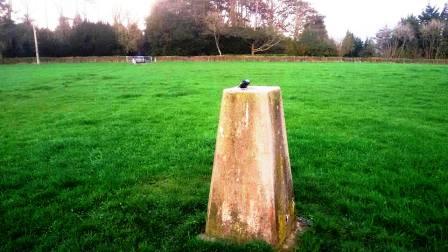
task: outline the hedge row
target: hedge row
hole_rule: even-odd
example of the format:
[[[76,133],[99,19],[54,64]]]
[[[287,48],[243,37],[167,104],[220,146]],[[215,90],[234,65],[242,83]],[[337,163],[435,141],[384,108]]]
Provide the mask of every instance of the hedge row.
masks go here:
[[[362,62],[385,63],[411,63],[434,64],[448,64],[448,59],[411,59],[389,58],[355,58],[333,57],[316,57],[294,56],[255,56],[225,55],[223,56],[193,56],[189,57],[181,56],[162,56],[156,57],[158,62],[187,61],[185,62],[206,62],[229,61],[265,62]],[[72,63],[95,62],[126,62],[126,56],[106,56],[104,57],[60,57],[56,58],[44,57],[40,59],[42,63]],[[0,60],[0,64],[6,64],[35,63],[35,58],[4,58]]]

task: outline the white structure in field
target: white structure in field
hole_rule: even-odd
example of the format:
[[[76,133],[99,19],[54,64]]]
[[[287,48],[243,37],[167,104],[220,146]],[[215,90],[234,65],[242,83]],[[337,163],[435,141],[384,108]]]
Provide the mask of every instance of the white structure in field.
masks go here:
[[[149,63],[156,62],[156,58],[151,56],[126,56],[126,60],[128,63],[137,64],[144,64]]]

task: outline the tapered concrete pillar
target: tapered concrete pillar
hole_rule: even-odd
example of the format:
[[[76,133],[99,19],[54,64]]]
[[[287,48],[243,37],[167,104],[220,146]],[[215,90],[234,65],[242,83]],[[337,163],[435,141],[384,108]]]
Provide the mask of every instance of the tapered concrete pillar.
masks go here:
[[[294,235],[297,228],[295,212],[292,180],[289,157],[281,92],[279,87],[258,87],[254,86],[246,89],[234,88],[226,89],[223,94],[210,193],[209,198],[206,228],[206,237],[228,239],[239,242],[244,242],[254,240],[263,240],[274,246],[281,246]]]

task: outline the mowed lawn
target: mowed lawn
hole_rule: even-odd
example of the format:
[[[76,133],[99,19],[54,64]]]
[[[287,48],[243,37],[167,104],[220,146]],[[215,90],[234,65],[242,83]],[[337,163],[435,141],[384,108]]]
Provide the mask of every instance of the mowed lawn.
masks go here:
[[[224,88],[237,85],[241,79],[249,78],[257,85],[281,85],[283,94],[290,154],[298,214],[311,222],[311,226],[300,238],[299,250],[306,251],[324,250],[427,251],[448,251],[448,66],[351,63],[161,63],[139,66],[112,63],[86,64],[3,65],[0,69],[0,251],[57,250],[188,251],[271,250],[269,246],[260,242],[243,245],[224,243],[208,243],[197,239],[197,235],[204,231],[221,95]]]

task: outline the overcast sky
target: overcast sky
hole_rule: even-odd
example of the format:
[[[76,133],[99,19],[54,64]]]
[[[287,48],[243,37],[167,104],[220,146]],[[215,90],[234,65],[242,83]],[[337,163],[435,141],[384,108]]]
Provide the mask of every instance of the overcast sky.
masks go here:
[[[326,16],[326,23],[330,36],[338,40],[343,38],[347,30],[351,31],[361,38],[371,37],[375,35],[378,30],[386,25],[392,27],[399,22],[400,18],[412,14],[419,14],[428,2],[441,8],[447,0],[333,0],[308,0],[320,13]],[[66,16],[73,17],[77,11],[83,15],[87,16],[89,20],[96,21],[101,20],[111,22],[113,14],[120,10],[124,14],[128,13],[134,20],[139,23],[140,27],[144,27],[144,18],[149,14],[151,7],[155,0],[43,0],[12,0],[16,19],[24,15],[27,4],[29,7],[29,12],[32,18],[35,19],[40,27],[48,27],[52,29],[57,25],[57,20],[61,10]]]

